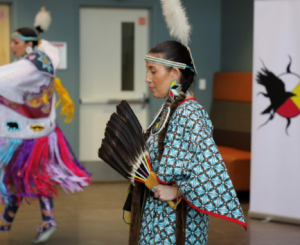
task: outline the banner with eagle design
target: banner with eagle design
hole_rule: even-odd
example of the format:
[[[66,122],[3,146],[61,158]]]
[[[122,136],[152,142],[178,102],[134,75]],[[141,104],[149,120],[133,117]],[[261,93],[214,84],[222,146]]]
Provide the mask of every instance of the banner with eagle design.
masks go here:
[[[250,216],[260,218],[269,218],[273,220],[300,223],[300,105],[300,0],[255,0],[254,35],[253,78],[252,136],[251,186],[250,211]]]

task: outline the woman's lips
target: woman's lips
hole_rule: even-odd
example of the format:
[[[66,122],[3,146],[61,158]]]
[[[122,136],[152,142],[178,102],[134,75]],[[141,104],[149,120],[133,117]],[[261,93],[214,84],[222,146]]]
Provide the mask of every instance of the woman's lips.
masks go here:
[[[149,90],[152,91],[156,88],[153,87],[149,87]]]

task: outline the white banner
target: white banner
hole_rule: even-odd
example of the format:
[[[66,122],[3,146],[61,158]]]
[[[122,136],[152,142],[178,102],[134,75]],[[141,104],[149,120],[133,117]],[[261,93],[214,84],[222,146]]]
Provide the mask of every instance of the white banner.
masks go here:
[[[275,220],[289,221],[299,223],[300,219],[300,0],[256,0],[255,5],[254,30],[253,83],[252,135],[251,187],[250,210],[249,215],[253,217],[269,217]]]

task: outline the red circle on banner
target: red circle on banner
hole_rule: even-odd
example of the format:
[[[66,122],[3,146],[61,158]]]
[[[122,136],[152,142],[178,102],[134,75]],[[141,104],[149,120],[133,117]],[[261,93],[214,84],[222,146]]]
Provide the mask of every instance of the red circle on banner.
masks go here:
[[[291,98],[289,98],[277,109],[277,113],[282,116],[286,118],[290,118],[298,116],[300,114],[300,110],[295,104]]]

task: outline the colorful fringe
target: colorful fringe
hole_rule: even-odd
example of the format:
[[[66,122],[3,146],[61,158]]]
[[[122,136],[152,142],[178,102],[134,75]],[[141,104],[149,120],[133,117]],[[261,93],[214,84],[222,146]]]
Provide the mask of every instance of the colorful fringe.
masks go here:
[[[59,78],[55,78],[54,83],[54,87],[59,96],[59,100],[56,104],[56,107],[58,107],[61,102],[62,104],[62,108],[61,113],[62,117],[65,117],[64,121],[67,123],[72,122],[70,121],[74,118],[75,106],[68,92],[63,86],[61,81]]]
[[[53,195],[57,195],[57,191],[55,185],[60,185],[68,194],[68,190],[72,192],[77,191],[81,191],[83,186],[89,185],[91,181],[90,175],[80,164],[63,134],[58,127],[49,135],[41,138],[31,140],[9,139],[0,138],[0,192],[5,201],[8,202],[8,198],[10,193],[9,188],[10,184],[15,187],[19,198],[24,197],[38,197],[39,195],[52,197]]]

